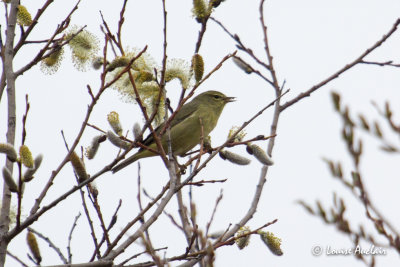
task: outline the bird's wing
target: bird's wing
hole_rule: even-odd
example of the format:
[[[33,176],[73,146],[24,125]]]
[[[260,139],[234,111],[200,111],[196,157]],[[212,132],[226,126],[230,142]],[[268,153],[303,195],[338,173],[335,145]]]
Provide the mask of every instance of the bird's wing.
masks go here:
[[[171,122],[170,125],[171,128],[179,124],[194,113],[198,108],[198,103],[192,101],[190,106],[186,104],[187,105],[183,105],[174,118]],[[143,141],[142,143],[147,146],[148,146],[153,142],[154,138],[152,133],[150,133]],[[166,123],[161,123],[155,130],[156,133],[159,133],[163,128],[165,124]]]

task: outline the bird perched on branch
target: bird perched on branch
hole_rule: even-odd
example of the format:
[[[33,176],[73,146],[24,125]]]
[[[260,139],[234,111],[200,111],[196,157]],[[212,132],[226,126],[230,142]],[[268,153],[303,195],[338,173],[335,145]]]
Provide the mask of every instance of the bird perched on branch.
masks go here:
[[[182,106],[170,123],[170,134],[172,151],[173,155],[183,156],[187,152],[201,142],[201,137],[206,138],[215,127],[222,112],[226,104],[234,101],[234,97],[226,97],[223,93],[216,91],[207,91],[197,96],[191,101]],[[123,161],[112,169],[113,173],[117,172],[139,159],[149,157],[156,156],[157,154],[149,150],[141,148],[138,152]],[[157,145],[151,133],[142,143],[152,149],[157,151]],[[166,153],[168,150],[168,139],[167,134],[163,134],[161,138],[161,143],[164,150]],[[165,123],[164,121],[155,131],[158,135],[164,127]]]

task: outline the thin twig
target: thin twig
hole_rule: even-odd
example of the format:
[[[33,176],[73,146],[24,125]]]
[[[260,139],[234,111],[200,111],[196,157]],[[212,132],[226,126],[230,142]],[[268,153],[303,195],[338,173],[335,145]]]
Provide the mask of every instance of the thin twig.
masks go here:
[[[54,250],[58,255],[64,264],[67,264],[68,262],[67,260],[61,251],[50,239],[39,232],[35,230],[32,228],[28,227],[28,230],[32,232],[36,235],[42,239],[46,242],[48,243],[49,247],[53,248]]]
[[[9,251],[7,251],[7,255],[8,255],[12,258],[18,262],[24,267],[29,267],[29,266],[16,256]]]
[[[118,212],[122,205],[122,200],[120,199],[118,203],[117,207],[111,219],[107,228],[108,231],[110,231],[116,223],[118,218],[117,216]],[[105,237],[103,233],[103,236],[100,242],[99,241],[99,246],[100,248],[105,241]],[[96,252],[94,252],[91,257],[90,261],[91,263],[94,259],[96,255]]]
[[[130,257],[114,267],[120,267],[125,266],[125,264],[129,262],[129,261],[138,257],[148,252],[144,251],[143,252],[136,254]],[[154,249],[155,253],[157,251],[165,250],[169,248],[167,247],[164,247],[160,248]]]
[[[223,190],[221,189],[220,193],[217,199],[216,199],[213,211],[209,221],[206,226],[206,229],[205,236],[208,236],[209,230],[213,221],[217,209],[219,204],[223,197]]]
[[[359,62],[362,64],[377,65],[383,67],[385,66],[400,67],[400,64],[394,64],[393,61],[389,60],[391,61],[381,62],[375,62],[362,60],[362,61]]]
[[[175,226],[180,230],[184,232],[183,228],[182,226],[178,224],[177,220],[175,219],[173,215],[168,212],[164,210],[163,213],[170,219],[171,223]],[[144,189],[143,190],[144,195],[150,199],[150,200],[154,201],[154,198],[150,196],[148,192]]]
[[[67,248],[68,256],[68,262],[66,263],[72,263],[72,257],[71,246],[72,236],[75,229],[77,225],[77,222],[81,215],[80,211],[77,216],[75,218],[69,234],[68,239],[68,244]]]
[[[327,78],[313,86],[305,92],[301,93],[297,96],[291,100],[282,105],[281,108],[282,111],[296,103],[306,97],[310,96],[313,92],[337,78],[343,73],[354,67],[354,66],[363,62],[363,59],[373,51],[382,45],[392,34],[396,32],[398,27],[400,23],[400,18],[395,21],[395,22],[389,31],[385,35],[373,45],[365,51],[358,57],[350,63],[347,64],[343,67]]]

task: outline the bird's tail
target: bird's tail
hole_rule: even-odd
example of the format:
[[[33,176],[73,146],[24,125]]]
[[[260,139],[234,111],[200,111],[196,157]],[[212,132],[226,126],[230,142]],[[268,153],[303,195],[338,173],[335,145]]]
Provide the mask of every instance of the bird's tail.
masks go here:
[[[115,173],[126,167],[137,160],[138,159],[140,158],[136,155],[138,154],[135,154],[131,156],[123,161],[119,164],[114,167],[111,171],[113,172],[111,173]]]

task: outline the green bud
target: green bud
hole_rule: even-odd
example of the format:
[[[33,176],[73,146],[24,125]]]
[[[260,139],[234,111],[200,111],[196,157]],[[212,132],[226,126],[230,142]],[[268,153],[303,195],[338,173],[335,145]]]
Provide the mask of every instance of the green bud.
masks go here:
[[[32,180],[35,177],[33,176],[39,167],[40,167],[43,157],[40,153],[35,159],[34,162],[34,167],[32,168],[28,168],[25,172],[23,176],[23,180],[24,182],[28,182]]]
[[[274,163],[272,160],[266,153],[262,148],[254,144],[247,144],[247,152],[252,155],[260,162],[265,165],[270,166],[274,164]]]
[[[107,133],[107,137],[110,142],[114,145],[125,150],[130,148],[129,147],[131,146],[130,143],[127,142],[122,140],[119,136],[115,135],[112,131],[108,131]]]
[[[217,239],[221,237],[221,236],[225,234],[226,231],[221,231],[223,230],[219,231],[209,234],[209,237],[212,239]]]
[[[240,58],[240,57],[235,56],[233,57],[232,58],[234,63],[241,69],[245,72],[245,73],[250,74],[254,71],[252,67]]]
[[[135,123],[133,128],[133,132],[135,140],[136,141],[142,141],[143,137],[141,134],[142,132],[141,127],[139,123]]]
[[[104,60],[103,57],[97,57],[93,59],[92,63],[92,67],[96,70],[100,69],[103,65],[104,64]]]
[[[90,192],[93,196],[95,198],[97,198],[98,194],[99,194],[96,183],[94,181],[90,183],[89,183],[88,187]]]
[[[16,162],[17,160],[17,153],[13,146],[11,144],[5,143],[0,143],[0,153],[2,153],[6,154],[7,158],[12,162]]]
[[[106,140],[106,136],[102,134],[102,135],[95,136],[92,140],[91,144],[90,146],[86,148],[85,152],[85,156],[89,159],[93,159],[95,156],[97,152],[100,145],[100,143],[104,142]]]
[[[5,182],[9,188],[10,191],[15,193],[18,192],[18,187],[13,178],[11,173],[8,168],[4,167],[3,166],[2,175],[3,173],[3,178]]]
[[[225,160],[227,160],[235,164],[242,165],[248,165],[251,161],[248,159],[242,156],[232,152],[225,150],[221,150],[219,153],[220,157]]]

